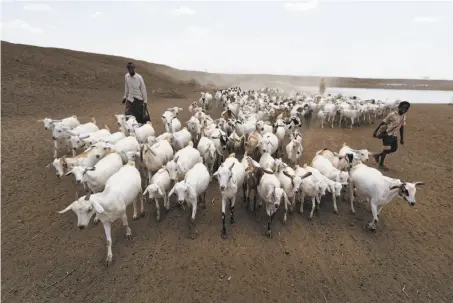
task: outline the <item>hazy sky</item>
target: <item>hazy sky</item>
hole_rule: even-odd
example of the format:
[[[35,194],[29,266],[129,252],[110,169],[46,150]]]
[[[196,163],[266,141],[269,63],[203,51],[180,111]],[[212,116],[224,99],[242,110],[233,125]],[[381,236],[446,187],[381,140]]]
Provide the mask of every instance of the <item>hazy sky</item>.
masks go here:
[[[144,2],[108,1],[60,1],[47,2],[29,1],[2,1],[2,40],[33,45],[59,47],[92,52],[119,55],[164,64],[183,69],[230,73],[258,73],[336,76],[418,78],[425,76],[440,79],[453,79],[453,0],[436,1],[340,0],[299,1],[291,3],[282,1],[242,1],[166,2],[148,1]]]

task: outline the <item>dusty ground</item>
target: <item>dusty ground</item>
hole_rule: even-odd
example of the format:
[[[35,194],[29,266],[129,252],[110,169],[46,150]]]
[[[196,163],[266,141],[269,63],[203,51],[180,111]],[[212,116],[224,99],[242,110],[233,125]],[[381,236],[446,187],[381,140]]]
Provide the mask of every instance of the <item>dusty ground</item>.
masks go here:
[[[339,202],[340,215],[333,215],[330,201],[324,201],[321,210],[310,223],[307,214],[292,214],[286,227],[281,224],[282,212],[274,223],[275,236],[272,240],[262,236],[265,226],[264,212],[256,218],[247,213],[239,200],[237,208],[237,223],[232,228],[228,225],[229,239],[225,241],[220,238],[221,221],[219,201],[197,213],[198,236],[194,241],[187,238],[187,214],[174,207],[158,223],[146,217],[130,223],[134,236],[132,240],[125,239],[124,230],[118,221],[112,230],[114,263],[108,269],[102,265],[106,252],[104,231],[101,225],[78,231],[74,213],[56,214],[74,200],[73,177],[57,179],[53,170],[44,168],[52,159],[52,142],[49,134],[36,120],[45,116],[60,117],[76,114],[83,123],[93,115],[101,125],[107,124],[114,129],[113,114],[122,112],[123,61],[105,61],[108,76],[88,78],[82,73],[101,61],[91,55],[79,53],[73,56],[23,51],[3,48],[2,81],[2,282],[2,302],[290,302],[453,302],[453,238],[451,200],[453,193],[452,179],[453,107],[446,105],[414,105],[409,114],[405,147],[388,158],[388,165],[395,169],[389,175],[412,181],[426,181],[426,186],[417,191],[417,206],[411,209],[404,201],[396,200],[384,208],[376,234],[366,231],[364,227],[371,217],[369,205],[356,204],[357,215],[352,215],[346,202]],[[366,147],[376,151],[380,143],[371,137],[372,126],[350,130],[325,128],[304,131],[304,159],[310,162],[316,150],[326,147],[338,150],[344,141],[357,148]],[[186,87],[179,87],[188,99],[170,99],[154,98],[150,101],[153,120],[158,131],[164,129],[159,117],[166,106],[177,105],[183,107],[182,122],[187,120],[187,105],[199,95]],[[164,79],[155,78],[147,71],[144,76],[149,88],[177,86]],[[67,76],[75,80],[67,84],[49,71],[69,69],[63,64],[74,64]],[[215,182],[207,195],[207,202],[220,195]],[[146,204],[146,212],[154,211],[154,205]],[[118,63],[118,70],[111,68]]]

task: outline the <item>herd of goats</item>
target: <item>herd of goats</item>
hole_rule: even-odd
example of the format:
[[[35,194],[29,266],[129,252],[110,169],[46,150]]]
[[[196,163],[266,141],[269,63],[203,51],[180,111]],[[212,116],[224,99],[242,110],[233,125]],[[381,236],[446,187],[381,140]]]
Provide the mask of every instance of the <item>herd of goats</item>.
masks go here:
[[[354,198],[370,202],[373,218],[366,227],[374,232],[382,207],[398,195],[411,205],[415,204],[416,187],[424,182],[406,182],[385,176],[378,170],[362,163],[374,154],[366,149],[357,150],[344,144],[339,152],[323,149],[318,151],[309,166],[298,164],[303,152],[303,138],[298,129],[309,126],[314,119],[334,125],[349,121],[351,127],[357,123],[370,123],[394,110],[397,104],[373,100],[362,100],[355,97],[307,95],[302,93],[292,94],[283,97],[283,92],[273,89],[252,90],[244,91],[236,87],[211,93],[201,93],[200,99],[189,106],[190,118],[183,128],[177,114],[184,109],[177,107],[169,108],[161,115],[166,131],[157,136],[151,122],[138,123],[134,116],[115,115],[119,130],[113,133],[106,127],[100,130],[93,117],[91,122],[81,124],[75,115],[59,120],[47,118],[38,121],[44,123],[44,127],[51,130],[54,143],[54,160],[47,166],[55,168],[57,177],[73,175],[77,184],[83,185],[86,194],[58,213],[64,213],[71,210],[77,215],[77,227],[83,230],[95,214],[94,225],[101,221],[104,227],[107,240],[107,266],[112,262],[111,223],[120,218],[128,236],[132,236],[125,209],[133,203],[133,220],[144,215],[144,197],[156,203],[156,220],[160,221],[160,199],[168,212],[170,208],[170,197],[175,194],[178,207],[190,206],[189,232],[190,238],[195,238],[194,225],[197,207],[206,208],[206,192],[213,178],[217,179],[221,195],[222,238],[227,239],[226,220],[226,207],[230,208],[230,224],[235,223],[235,204],[238,191],[242,188],[246,208],[256,212],[264,203],[267,216],[267,236],[272,237],[271,222],[281,205],[284,209],[283,223],[287,221],[287,214],[299,203],[302,214],[304,197],[311,198],[310,220],[315,209],[319,209],[321,198],[327,194],[332,196],[334,212],[338,212],[336,202],[339,197],[349,198],[351,211],[355,213],[353,202]],[[220,119],[214,120],[208,113],[215,106],[223,109]],[[64,146],[72,156],[57,157],[58,150]],[[139,215],[137,208],[137,202],[141,202]],[[283,162],[285,152],[287,163]]]

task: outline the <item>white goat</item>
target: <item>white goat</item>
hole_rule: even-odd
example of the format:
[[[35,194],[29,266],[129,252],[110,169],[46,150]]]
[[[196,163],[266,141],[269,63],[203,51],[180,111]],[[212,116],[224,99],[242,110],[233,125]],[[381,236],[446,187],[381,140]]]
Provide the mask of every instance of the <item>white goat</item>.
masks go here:
[[[279,140],[275,134],[271,133],[265,133],[262,137],[259,143],[259,148],[261,153],[266,153],[266,152],[272,155],[273,155],[277,152],[279,145]]]
[[[76,180],[76,183],[80,184],[82,183],[86,184],[91,193],[97,193],[103,191],[106,183],[109,178],[115,173],[124,165],[128,163],[127,156],[123,153],[112,152],[108,154],[93,166],[92,167],[82,166],[73,166],[70,170],[66,172],[66,176],[73,174]]]
[[[192,212],[190,224],[189,226],[190,230],[190,236],[193,240],[196,236],[196,232],[194,232],[192,225],[195,225],[195,219],[197,208],[197,203],[203,203],[204,207],[206,206],[206,191],[208,187],[210,180],[210,176],[208,171],[205,165],[201,163],[198,163],[190,169],[185,176],[184,180],[176,183],[170,191],[167,197],[169,197],[174,193],[176,193],[179,205],[181,205],[185,202],[192,207]]]
[[[327,184],[321,181],[316,180],[316,178],[312,176],[312,173],[308,171],[304,168],[299,167],[301,166],[296,166],[295,173],[296,176],[304,176],[308,173],[311,173],[310,177],[303,180],[300,189],[301,196],[300,197],[301,202],[300,207],[300,213],[303,213],[303,205],[305,196],[311,197],[312,202],[312,206],[309,218],[311,221],[315,209],[319,209],[320,200],[322,196],[324,196],[327,189]]]
[[[167,140],[160,140],[155,143],[151,145],[146,143],[141,146],[140,151],[140,159],[147,173],[147,179],[146,185],[152,178],[152,173],[156,172],[170,161],[173,157],[173,150],[170,144]]]
[[[83,140],[81,139],[88,137],[89,134],[95,132],[99,130],[98,126],[96,125],[94,120],[94,122],[84,123],[86,124],[81,124],[73,129],[72,130],[66,129],[64,130],[71,136],[70,141],[70,143],[72,148],[72,152],[73,156],[75,156],[75,152],[77,148],[79,148],[84,145],[83,144]],[[54,130],[56,129],[55,127]]]
[[[268,132],[272,132],[273,130],[273,128],[270,122],[266,121],[266,122],[261,120],[256,122],[256,130],[262,135]]]
[[[233,156],[228,157],[222,165],[218,169],[213,175],[217,177],[218,182],[222,197],[222,204],[221,208],[222,212],[222,230],[221,234],[222,238],[226,239],[227,237],[225,222],[226,214],[225,216],[227,202],[229,199],[231,215],[230,219],[230,223],[234,224],[235,220],[234,216],[236,197],[239,188],[243,187],[244,180],[245,174],[245,169],[243,165],[235,158],[233,153]]]
[[[195,143],[198,143],[199,139],[200,141],[201,131],[201,124],[199,120],[196,117],[192,116],[186,123],[188,131],[189,131]]]
[[[168,212],[170,208],[170,203],[169,198],[167,194],[170,188],[170,184],[171,182],[170,177],[168,172],[165,168],[161,168],[151,177],[150,183],[147,187],[143,193],[144,197],[148,193],[149,200],[154,199],[156,207],[156,221],[160,222],[160,207],[158,199],[163,198],[164,202],[164,206]]]
[[[281,184],[281,186],[285,192],[288,198],[290,206],[290,210],[292,211],[296,203],[296,195],[299,193],[300,187],[304,179],[312,175],[309,171],[304,174],[298,175],[292,168],[285,164],[286,163],[281,162],[277,167],[276,174]],[[285,211],[285,216],[284,221],[286,221],[286,217],[287,215]]]
[[[270,174],[267,170],[260,167],[256,167],[257,163],[252,161],[253,166],[265,172],[265,174],[261,174],[260,179],[258,182],[257,191],[260,198],[260,206],[264,200],[266,207],[266,211],[268,219],[267,224],[267,234],[269,238],[272,238],[271,225],[274,216],[277,210],[280,206],[282,198],[284,199],[285,209],[285,213],[287,213],[287,208],[289,203],[288,198],[285,192],[281,187],[280,181],[275,174]],[[282,223],[286,224],[285,219]],[[286,216],[283,218],[286,219]]]
[[[340,111],[340,116],[339,127],[341,127],[341,122],[343,117],[349,118],[351,123],[350,127],[352,130],[354,122],[359,120],[360,116],[361,115],[359,110],[341,108]]]
[[[140,150],[140,145],[135,137],[133,137],[129,136],[122,139],[113,144],[108,143],[104,142],[101,141],[95,144],[94,146],[96,150],[98,157],[102,157],[103,156],[107,153],[113,151],[120,152],[127,154],[127,152],[139,152]]]
[[[177,117],[177,112],[166,110],[162,116],[162,120],[165,126],[165,131],[171,133],[178,132],[181,128],[181,123]]]
[[[124,165],[128,163],[128,157],[123,153],[118,153],[112,152],[103,158],[92,167],[79,166],[75,166],[70,169],[65,175],[67,176],[71,174],[75,175],[76,183],[79,184],[83,184],[85,188],[88,188],[89,192],[93,193],[97,193],[103,191],[106,183],[109,178],[115,173]],[[99,220],[97,214],[93,222],[96,226]]]
[[[333,212],[338,215],[337,201],[337,197],[338,199],[341,195],[341,191],[344,185],[340,183],[329,179],[318,171],[318,170],[305,164],[303,168],[307,171],[311,172],[312,174],[313,179],[314,179],[318,182],[324,182],[327,186],[327,190],[332,194],[333,208]],[[321,186],[320,189],[322,189]]]
[[[72,129],[80,125],[80,123],[77,118],[78,117],[74,115],[69,117],[61,119],[55,119],[47,118],[47,117],[43,119],[37,120],[38,124],[42,122],[44,124],[44,128],[45,130],[49,129],[51,130],[55,127],[55,123],[59,123],[69,128],[67,129]]]
[[[57,156],[57,151],[60,146],[65,145],[71,150],[70,136],[78,134],[80,129],[80,131],[92,129],[90,130],[95,131],[99,129],[96,125],[96,121],[93,117],[91,122],[83,124],[80,124],[74,128],[65,124],[61,122],[56,122],[52,130],[52,138],[54,141],[54,158],[58,157]],[[72,151],[74,156],[76,154]]]
[[[338,169],[342,171],[346,171],[348,168],[349,163],[348,163],[347,159],[343,156],[339,156],[337,153],[330,150],[326,148],[323,149],[316,152],[316,156],[320,155],[330,161],[333,166],[337,169]]]
[[[202,137],[198,143],[197,148],[197,150],[201,153],[199,154],[203,157],[204,163],[207,167],[211,175],[214,173],[213,169],[218,157],[218,152],[213,141],[207,137]],[[222,156],[222,154],[219,155]]]
[[[75,135],[77,136],[71,136],[70,140],[72,148],[73,148],[73,153],[75,153],[77,149],[85,147],[90,146],[102,140],[102,139],[111,135],[110,131],[106,125],[104,129],[100,129],[96,131]]]
[[[276,160],[267,152],[266,152],[262,154],[259,161],[259,164],[261,168],[270,170],[274,172],[276,167]]]
[[[346,143],[343,143],[343,145],[338,154],[339,157],[346,157],[347,154],[353,154],[353,159],[355,160],[359,160],[363,162],[364,162],[369,160],[369,156],[373,156],[374,153],[369,151],[368,149],[364,149],[356,150],[358,149],[353,149],[346,145]]]
[[[177,151],[186,147],[192,139],[192,135],[191,134],[185,126],[184,128],[178,131],[173,133],[173,143],[172,145],[174,150]]]
[[[321,155],[316,155],[312,161],[311,165],[312,167],[317,169],[322,174],[331,180],[347,185],[349,176],[347,172],[338,170],[338,169],[334,167],[330,161]]]
[[[175,153],[174,158],[166,163],[166,167],[170,175],[170,179],[177,181],[183,179],[188,170],[189,170],[193,167],[198,163],[202,163],[204,159],[200,156],[200,152],[197,149],[193,148],[193,144],[191,140],[189,145]]]
[[[126,137],[124,133],[122,132],[115,132],[108,136],[103,138],[102,139],[101,141],[112,144],[114,144],[120,140],[125,138]]]
[[[56,172],[56,176],[59,177],[63,176],[67,171],[75,166],[91,167],[95,165],[105,154],[99,155],[96,149],[91,147],[79,155],[72,157],[66,157],[64,156],[60,158],[56,158],[50,163],[46,167],[54,166]]]
[[[299,140],[295,139],[291,139],[291,141],[287,144],[285,148],[287,156],[289,161],[293,166],[297,164],[298,164],[299,160],[302,155],[303,151],[302,143]]]
[[[152,125],[152,122],[149,121],[143,125],[142,126],[131,129],[130,134],[132,136],[136,137],[137,141],[141,143],[147,142],[147,138],[151,136],[155,136],[155,131]]]
[[[416,202],[415,197],[416,191],[416,187],[425,184],[422,182],[416,182],[412,183],[408,182],[403,182],[400,180],[384,176],[380,171],[374,168],[367,166],[359,161],[354,161],[350,173],[352,184],[354,186],[357,197],[363,201],[364,200],[370,201],[373,218],[372,222],[367,224],[367,228],[370,230],[375,231],[378,218],[383,206],[389,203],[397,196],[407,201],[410,206],[414,206]],[[353,202],[354,197],[352,188],[351,186],[350,195],[351,211],[355,213]]]
[[[82,197],[72,203],[63,210],[58,212],[61,214],[71,210],[77,215],[78,220],[77,225],[79,229],[86,228],[94,212],[103,224],[107,241],[107,256],[105,262],[107,266],[111,264],[112,260],[112,254],[111,223],[120,217],[126,230],[126,235],[129,239],[132,234],[128,223],[126,211],[127,206],[132,203],[134,210],[133,219],[138,219],[136,201],[138,198],[141,202],[141,214],[144,215],[140,174],[134,166],[130,165],[124,165],[121,169],[109,178],[106,183],[104,191],[99,193],[91,194]]]
[[[201,107],[205,110],[207,110],[211,109],[212,105],[212,100],[213,98],[211,94],[207,92],[201,92],[201,96],[199,100],[199,103]]]

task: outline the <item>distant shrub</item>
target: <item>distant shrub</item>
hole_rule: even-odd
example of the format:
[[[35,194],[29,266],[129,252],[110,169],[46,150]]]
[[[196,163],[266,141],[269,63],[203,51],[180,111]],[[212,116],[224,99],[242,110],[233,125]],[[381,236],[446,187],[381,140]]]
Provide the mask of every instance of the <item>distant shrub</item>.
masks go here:
[[[201,86],[199,82],[194,78],[189,79],[186,83],[189,87],[190,86],[194,87]]]

